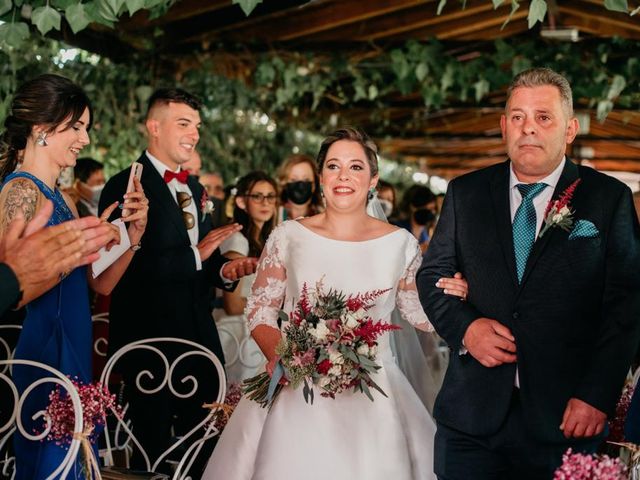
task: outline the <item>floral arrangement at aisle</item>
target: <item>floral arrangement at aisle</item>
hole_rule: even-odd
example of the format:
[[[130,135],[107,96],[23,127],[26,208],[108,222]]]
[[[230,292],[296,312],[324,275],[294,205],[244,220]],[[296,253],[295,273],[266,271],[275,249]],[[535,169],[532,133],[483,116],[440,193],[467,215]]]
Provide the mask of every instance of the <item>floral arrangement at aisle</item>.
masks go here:
[[[212,426],[220,433],[223,431],[231,415],[242,397],[242,391],[240,383],[229,383],[227,387],[225,398],[223,403],[215,403],[202,405],[206,408],[216,409],[211,421],[212,425],[208,423],[204,428],[208,430]]]
[[[624,430],[627,414],[633,394],[635,389],[631,383],[627,383],[624,387],[620,398],[616,406],[614,417],[609,422],[609,434],[607,438],[609,442],[625,442]]]
[[[111,412],[121,418],[123,409],[117,404],[115,394],[111,394],[106,387],[100,383],[85,384],[75,378],[70,378],[80,398],[83,416],[83,431],[80,435],[82,462],[87,478],[100,477],[98,465],[94,456],[91,444],[95,442],[100,434],[105,423],[107,414]],[[50,420],[50,429],[46,440],[54,441],[57,445],[69,445],[76,434],[74,433],[75,419],[73,405],[70,396],[58,386],[49,395],[49,404],[46,410],[46,414]]]
[[[332,398],[346,390],[360,391],[373,401],[372,388],[387,396],[371,377],[380,367],[376,362],[377,338],[385,332],[401,328],[379,320],[375,321],[367,313],[374,305],[374,301],[389,290],[378,290],[347,296],[342,292],[332,289],[325,293],[321,279],[313,291],[304,284],[300,298],[291,314],[280,311],[284,336],[276,348],[278,359],[271,377],[266,371],[243,382],[243,391],[249,399],[256,401],[263,407],[271,407],[286,382],[295,389],[302,385],[305,402],[313,404],[315,387],[319,388],[321,396]]]
[[[627,468],[619,458],[614,459],[606,455],[602,455],[574,453],[571,448],[564,453],[562,465],[555,471],[553,480],[629,480]]]

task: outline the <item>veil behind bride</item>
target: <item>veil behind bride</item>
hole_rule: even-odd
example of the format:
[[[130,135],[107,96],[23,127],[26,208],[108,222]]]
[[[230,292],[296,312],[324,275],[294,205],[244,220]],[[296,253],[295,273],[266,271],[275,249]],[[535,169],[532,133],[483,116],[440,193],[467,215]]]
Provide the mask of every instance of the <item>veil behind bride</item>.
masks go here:
[[[447,366],[446,357],[440,352],[439,337],[434,333],[417,331],[411,324],[404,320],[396,307],[390,316],[393,324],[402,328],[391,333],[390,343],[393,354],[397,364],[428,411],[432,414],[436,396],[442,384],[443,376]],[[377,196],[377,192],[372,192],[366,208],[367,214],[386,222],[387,220]]]

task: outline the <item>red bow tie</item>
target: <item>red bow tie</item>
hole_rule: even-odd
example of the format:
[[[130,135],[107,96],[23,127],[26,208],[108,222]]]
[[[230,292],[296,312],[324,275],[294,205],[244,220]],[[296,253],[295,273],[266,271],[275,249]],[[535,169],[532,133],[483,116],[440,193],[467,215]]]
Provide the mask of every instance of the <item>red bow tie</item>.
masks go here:
[[[179,182],[185,184],[187,183],[188,174],[188,170],[182,170],[176,173],[169,170],[164,171],[164,180],[167,184],[168,183],[175,178]]]

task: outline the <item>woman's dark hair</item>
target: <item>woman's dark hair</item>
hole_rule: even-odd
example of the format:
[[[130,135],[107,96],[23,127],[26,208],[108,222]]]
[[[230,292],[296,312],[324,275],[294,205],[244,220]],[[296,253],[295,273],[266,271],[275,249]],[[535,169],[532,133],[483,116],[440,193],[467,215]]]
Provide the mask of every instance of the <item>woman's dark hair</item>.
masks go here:
[[[263,249],[269,235],[275,226],[277,221],[276,209],[274,204],[274,214],[270,221],[265,222],[260,231],[246,211],[238,207],[234,201],[233,221],[239,223],[242,227],[241,233],[246,237],[249,243],[249,256],[259,257]],[[236,184],[236,197],[242,197],[250,194],[255,185],[259,182],[266,182],[272,185],[277,195],[278,188],[275,180],[264,172],[260,171],[252,171],[238,180]],[[248,204],[249,198],[245,197]]]
[[[299,164],[304,163],[308,164],[312,170],[314,179],[313,182],[314,186],[310,204],[310,211],[309,216],[314,215],[321,212],[323,208],[323,202],[320,185],[319,176],[316,168],[316,164],[313,158],[307,155],[301,154],[295,154],[287,157],[278,169],[278,180],[282,189],[287,182],[289,173],[292,167]]]
[[[52,74],[44,74],[22,84],[17,90],[12,101],[9,113],[4,122],[4,130],[0,138],[0,179],[4,179],[9,174],[14,171],[18,163],[20,151],[26,148],[28,138],[32,133],[33,126],[44,125],[49,133],[54,131],[66,121],[65,129],[69,128],[79,120],[85,109],[89,109],[90,119],[86,129],[90,129],[92,120],[92,110],[90,102],[85,92],[77,85],[67,78]]]
[[[335,143],[341,140],[353,141],[361,145],[367,158],[370,168],[372,177],[378,174],[378,168],[377,147],[375,144],[365,132],[352,127],[344,127],[334,132],[325,138],[322,143],[317,158],[317,164],[318,172],[322,171],[329,148]]]

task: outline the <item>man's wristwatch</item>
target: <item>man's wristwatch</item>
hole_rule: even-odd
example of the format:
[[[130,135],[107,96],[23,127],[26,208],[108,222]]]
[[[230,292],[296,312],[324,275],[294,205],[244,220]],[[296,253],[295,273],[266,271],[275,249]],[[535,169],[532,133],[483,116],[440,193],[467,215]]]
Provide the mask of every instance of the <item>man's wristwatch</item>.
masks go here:
[[[129,249],[133,252],[135,252],[141,249],[141,242],[136,243],[138,244],[131,245]]]

